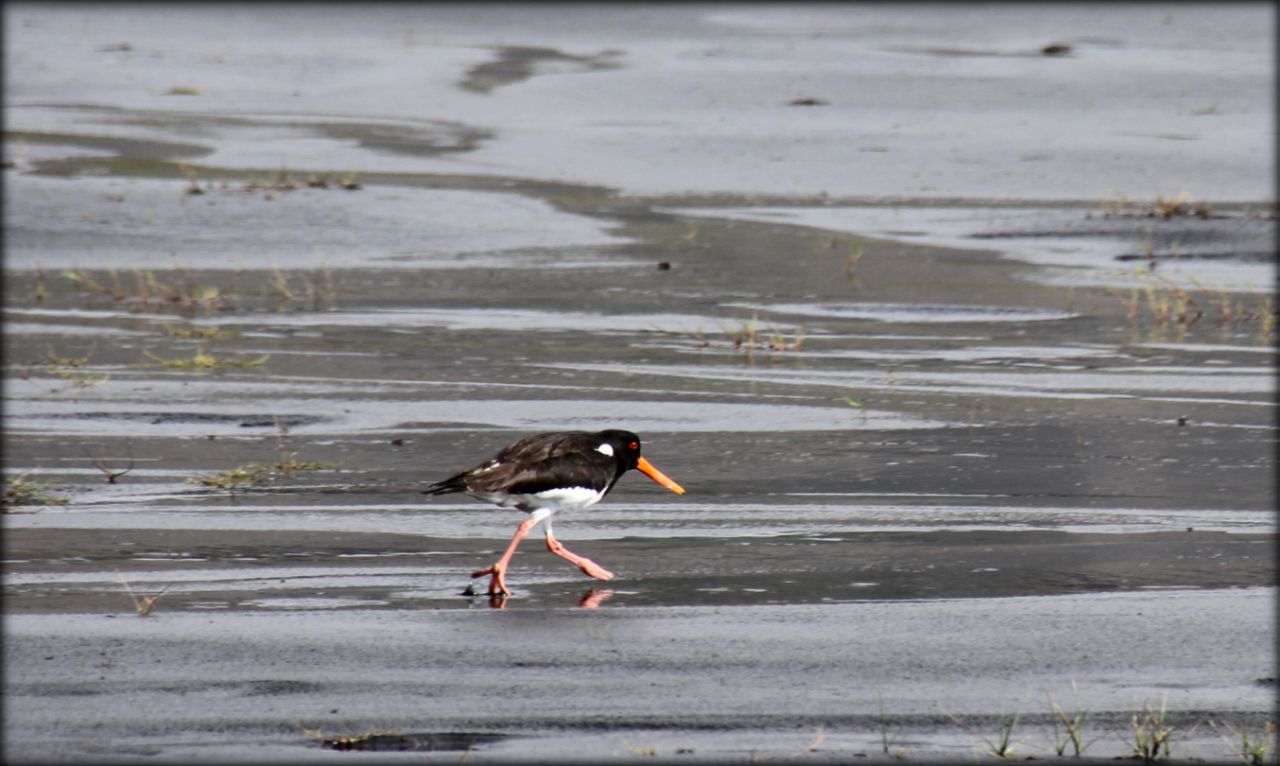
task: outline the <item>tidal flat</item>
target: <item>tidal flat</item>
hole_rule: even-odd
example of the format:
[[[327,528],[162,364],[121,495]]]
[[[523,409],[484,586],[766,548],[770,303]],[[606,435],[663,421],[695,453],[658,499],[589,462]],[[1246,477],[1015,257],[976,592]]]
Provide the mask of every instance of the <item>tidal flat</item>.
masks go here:
[[[374,6],[367,14],[332,6],[268,6],[241,17],[206,6],[88,8],[6,5],[4,348],[4,752],[10,762],[306,761],[348,758],[466,762],[962,762],[1003,753],[1050,759],[1073,751],[1059,708],[1081,718],[1086,761],[1128,756],[1162,732],[1176,759],[1223,760],[1275,727],[1275,214],[1266,115],[1248,110],[1273,75],[1257,62],[1270,6],[1168,8],[1119,7],[1102,37],[1082,9],[1011,10],[1002,36],[989,10],[927,17],[879,6],[632,6],[566,9]],[[602,504],[557,520],[558,536],[617,575],[596,583],[528,539],[514,559],[509,600],[465,595],[472,574],[503,550],[521,516],[464,498],[426,498],[421,489],[529,432],[611,427],[638,431],[647,456],[689,491],[680,498],[630,474]],[[1015,90],[1083,81],[1099,67],[1143,88],[1126,95],[1098,88],[1087,112],[1035,101],[1005,142],[992,141],[989,122]],[[950,115],[962,158],[922,123],[925,107]],[[1201,101],[1190,66],[1213,71],[1214,101]],[[1040,119],[1071,121],[1034,149]],[[856,104],[852,83],[890,100]],[[994,92],[983,112],[958,97]],[[1042,52],[1065,35],[1070,55]]]

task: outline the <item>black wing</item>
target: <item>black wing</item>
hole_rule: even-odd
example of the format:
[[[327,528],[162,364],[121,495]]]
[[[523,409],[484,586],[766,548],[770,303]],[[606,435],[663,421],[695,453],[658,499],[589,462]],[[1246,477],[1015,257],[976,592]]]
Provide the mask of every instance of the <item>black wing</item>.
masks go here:
[[[429,486],[423,493],[435,495],[463,492],[504,492],[516,494],[526,494],[567,486],[580,486],[601,489],[610,488],[618,477],[617,460],[596,450],[600,442],[600,435],[587,432],[559,432],[531,435],[508,446],[491,459]]]
[[[599,446],[600,438],[598,434],[581,431],[536,434],[522,439],[510,445],[497,454],[494,459],[501,463],[538,463],[576,452],[593,452]]]

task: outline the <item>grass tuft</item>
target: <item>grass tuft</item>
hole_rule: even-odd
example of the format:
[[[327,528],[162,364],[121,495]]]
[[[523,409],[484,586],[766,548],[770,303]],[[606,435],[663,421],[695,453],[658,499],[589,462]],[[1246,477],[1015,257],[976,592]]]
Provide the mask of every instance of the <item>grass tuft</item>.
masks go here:
[[[643,756],[657,756],[658,750],[656,746],[642,746],[632,745],[628,740],[624,738],[623,741],[624,746],[633,754]]]
[[[1011,758],[1015,757],[1013,750],[1012,735],[1019,718],[1019,713],[1014,713],[1001,727],[998,739],[994,743],[984,738],[990,754],[1002,758]]]
[[[231,493],[246,487],[257,487],[285,478],[291,477],[294,473],[302,471],[333,470],[339,467],[334,464],[298,460],[298,453],[287,449],[288,428],[277,420],[277,438],[276,447],[278,459],[274,463],[256,462],[214,474],[188,478],[186,483],[226,490]]]
[[[151,595],[138,595],[124,578],[124,577],[117,572],[119,580],[134,603],[136,611],[139,617],[145,617],[151,614],[158,599],[172,586],[168,585],[164,586],[161,590]]]
[[[292,291],[289,286],[288,281],[281,270],[277,267],[272,267],[274,293],[285,303],[292,301],[294,296]]]
[[[799,752],[795,754],[795,757],[806,755],[817,751],[826,739],[826,733],[824,727],[820,725],[816,729],[814,735],[808,743]]]
[[[118,478],[126,475],[134,469],[135,465],[135,461],[131,450],[129,456],[129,462],[127,467],[121,470],[117,470],[109,467],[103,460],[96,458],[92,458],[92,463],[104,476],[108,484],[115,484]]]
[[[45,272],[42,264],[37,263],[36,270],[36,281],[34,291],[34,299],[37,306],[43,306],[47,293],[45,281]]]
[[[861,285],[859,280],[855,276],[856,269],[863,256],[863,251],[861,243],[855,243],[850,246],[850,252],[846,260],[845,275],[846,280],[852,292],[857,293],[860,289]]]
[[[332,470],[337,468],[336,464],[297,460],[297,453],[290,453],[275,463],[254,462],[215,474],[187,478],[187,483],[225,490],[232,492],[242,488],[262,486],[303,471]]]
[[[409,745],[410,739],[390,730],[375,729],[360,735],[348,736],[327,737],[318,729],[313,729],[299,725],[302,731],[309,736],[317,740],[323,747],[340,751],[356,751],[390,749],[403,750],[408,748],[404,746],[388,748],[383,740],[394,740],[396,745]]]
[[[105,382],[111,378],[109,373],[93,373],[83,369],[88,363],[93,351],[92,347],[83,357],[64,357],[56,354],[51,347],[47,349],[46,360],[46,365],[53,374],[59,378],[79,387],[93,387]]]
[[[232,286],[225,290],[216,286],[195,283],[181,267],[176,266],[172,269],[181,282],[169,283],[161,280],[153,270],[136,268],[132,270],[134,283],[132,288],[126,287],[116,269],[109,269],[110,284],[99,281],[83,269],[75,268],[64,271],[63,276],[74,285],[79,293],[87,298],[104,297],[116,304],[122,304],[134,311],[155,312],[173,309],[190,314],[198,310],[211,311],[224,311],[233,308],[229,296],[239,272],[233,273]]]
[[[151,269],[132,268],[132,281],[113,268],[106,270],[105,276],[77,267],[62,271],[62,277],[73,286],[78,296],[89,306],[104,300],[115,306],[135,312],[156,313],[177,313],[185,316],[233,310],[243,304],[274,298],[277,310],[293,308],[296,300],[305,301],[312,311],[332,308],[337,292],[332,272],[321,254],[318,268],[311,270],[298,269],[287,272],[274,266],[262,273],[251,271],[251,277],[257,281],[248,289],[240,283],[245,273],[244,269],[233,270],[223,285],[199,281],[179,265],[172,266],[172,275],[163,277]],[[186,328],[173,328],[172,334],[182,337],[222,338],[226,331]],[[36,304],[43,304],[48,296],[42,271],[37,271]],[[304,289],[296,288],[292,281],[301,278]]]
[[[1133,757],[1147,763],[1162,759],[1166,760],[1170,758],[1173,733],[1177,729],[1167,720],[1167,696],[1162,698],[1159,710],[1153,710],[1149,703],[1145,705],[1143,713],[1133,713],[1131,720],[1132,737],[1131,750]]]
[[[1166,278],[1148,271],[1137,271],[1134,275],[1145,284],[1125,291],[1112,287],[1105,288],[1123,307],[1126,319],[1131,328],[1148,327],[1156,331],[1173,332],[1176,339],[1181,340],[1216,308],[1216,324],[1221,332],[1241,331],[1252,327],[1262,339],[1270,339],[1274,332],[1276,312],[1272,296],[1268,294],[1258,297],[1256,306],[1250,308],[1241,300],[1233,298],[1227,291],[1209,287],[1197,280],[1191,280],[1200,292],[1178,285]]]
[[[1213,218],[1214,214],[1209,203],[1205,201],[1192,201],[1188,192],[1182,191],[1170,199],[1158,194],[1153,203],[1141,203],[1133,202],[1123,195],[1119,195],[1115,200],[1105,200],[1100,204],[1104,217],[1144,217],[1165,220],[1180,217]]]
[[[745,351],[749,354],[756,350],[780,351],[798,351],[803,343],[804,333],[798,328],[789,336],[771,328],[766,331],[761,331],[757,313],[752,315],[751,320],[743,323],[736,329],[724,329],[724,333],[734,349]]]
[[[898,738],[901,734],[901,727],[890,733],[890,721],[884,706],[883,695],[880,695],[878,719],[881,737],[882,750],[884,754],[900,759],[904,758],[906,754],[906,748],[896,744]]]
[[[177,326],[165,325],[163,329],[167,335],[177,338],[186,339],[212,340],[239,336],[239,332],[234,330],[226,330],[214,327]]]
[[[1224,741],[1235,755],[1244,763],[1250,766],[1260,766],[1275,761],[1274,757],[1276,741],[1276,723],[1270,720],[1264,721],[1260,732],[1255,735],[1248,723],[1238,726],[1225,720],[1220,723],[1231,735],[1220,734]],[[1218,732],[1218,723],[1210,719],[1210,725]],[[1267,758],[1272,753],[1271,760]]]
[[[5,490],[3,496],[0,500],[0,509],[5,513],[18,512],[11,509],[19,507],[42,507],[67,505],[70,501],[69,497],[53,494],[45,484],[29,478],[33,471],[28,471],[20,475],[7,478]]]
[[[1012,716],[1001,724],[998,737],[993,741],[980,732],[974,731],[975,735],[985,744],[987,754],[1004,759],[1012,759],[1018,757],[1014,751],[1014,745],[1019,743],[1013,742],[1012,738],[1019,719],[1020,714],[1015,712]],[[964,728],[963,722],[948,712],[948,718]]]
[[[224,357],[220,358],[205,353],[203,349],[197,348],[195,354],[189,359],[165,359],[145,349],[143,353],[166,368],[192,370],[210,370],[230,367],[241,368],[260,367],[270,358],[270,354],[265,354],[255,359],[229,359]]]
[[[1068,743],[1073,748],[1073,757],[1082,757],[1086,749],[1102,737],[1098,736],[1086,742],[1084,732],[1087,713],[1078,707],[1073,713],[1069,714],[1049,695],[1049,702],[1051,710],[1055,752],[1060,756],[1064,756]],[[1073,691],[1075,686],[1073,681]]]

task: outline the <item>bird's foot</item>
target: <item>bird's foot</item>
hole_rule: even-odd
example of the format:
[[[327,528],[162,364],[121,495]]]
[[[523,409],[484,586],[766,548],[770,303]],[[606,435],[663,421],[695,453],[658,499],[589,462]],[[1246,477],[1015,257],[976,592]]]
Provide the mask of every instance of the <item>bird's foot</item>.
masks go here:
[[[587,559],[583,559],[579,564],[581,571],[591,577],[601,580],[610,580],[615,576],[612,572]]]
[[[489,595],[493,596],[497,595],[506,596],[511,594],[505,583],[504,571],[495,565],[487,567],[472,573],[471,577],[476,578],[491,574],[491,578],[488,590]]]

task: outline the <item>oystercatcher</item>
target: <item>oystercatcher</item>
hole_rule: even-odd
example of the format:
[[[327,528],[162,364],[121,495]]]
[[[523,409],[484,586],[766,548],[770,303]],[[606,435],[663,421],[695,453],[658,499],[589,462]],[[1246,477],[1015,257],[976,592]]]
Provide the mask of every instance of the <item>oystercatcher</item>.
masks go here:
[[[545,536],[548,550],[579,567],[588,576],[607,581],[614,575],[590,560],[569,551],[554,537],[551,518],[559,511],[585,508],[601,500],[627,470],[637,469],[662,486],[678,494],[686,491],[641,456],[639,437],[630,431],[611,429],[594,433],[582,431],[541,433],[524,438],[510,445],[489,460],[429,486],[422,494],[466,493],[476,498],[503,507],[512,507],[530,514],[518,527],[507,549],[496,563],[472,574],[472,578],[491,575],[488,592],[493,596],[509,594],[504,575],[519,543],[538,523],[545,520]]]

